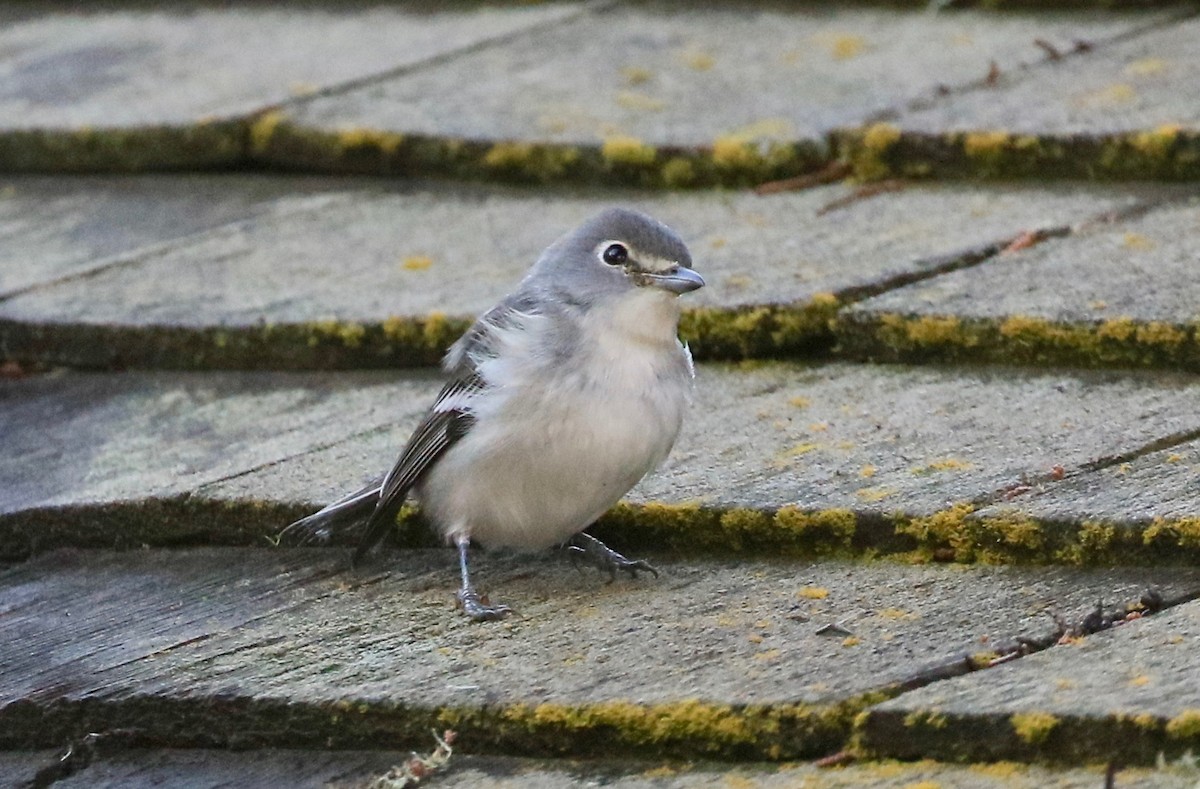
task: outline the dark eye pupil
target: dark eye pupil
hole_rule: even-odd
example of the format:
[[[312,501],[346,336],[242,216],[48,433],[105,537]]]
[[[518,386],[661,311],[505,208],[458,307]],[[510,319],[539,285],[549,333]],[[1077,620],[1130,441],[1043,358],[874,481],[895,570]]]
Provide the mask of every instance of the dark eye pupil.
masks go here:
[[[622,244],[612,244],[606,248],[603,254],[603,260],[610,265],[617,265],[625,263],[628,258],[628,251]]]

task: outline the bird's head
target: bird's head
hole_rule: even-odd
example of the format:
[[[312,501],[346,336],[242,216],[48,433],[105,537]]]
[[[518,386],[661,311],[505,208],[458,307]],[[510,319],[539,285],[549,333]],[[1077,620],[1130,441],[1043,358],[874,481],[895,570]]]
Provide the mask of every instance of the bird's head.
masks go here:
[[[630,209],[614,208],[603,211],[564,236],[549,247],[535,266],[530,276],[553,279],[556,290],[573,300],[583,304],[625,294],[644,293],[647,288],[666,296],[675,296],[704,287],[704,279],[691,267],[691,256],[685,244],[673,230],[648,215]]]

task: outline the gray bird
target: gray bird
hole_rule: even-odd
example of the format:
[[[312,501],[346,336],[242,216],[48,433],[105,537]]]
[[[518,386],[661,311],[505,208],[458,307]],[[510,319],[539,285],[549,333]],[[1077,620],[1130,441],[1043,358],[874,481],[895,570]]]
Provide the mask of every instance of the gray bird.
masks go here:
[[[504,618],[511,608],[483,602],[468,574],[468,548],[472,539],[483,546],[536,550],[567,542],[573,554],[611,572],[657,572],[646,562],[627,559],[583,531],[664,460],[676,440],[692,392],[694,373],[690,351],[678,340],[679,295],[704,286],[681,239],[666,225],[633,210],[610,208],[548,246],[514,292],[488,311],[449,349],[442,364],[450,378],[384,478],[289,526],[285,532],[325,539],[337,525],[367,517],[366,531],[354,555],[356,563],[386,535],[409,491],[414,491],[428,520],[459,552],[462,583],[457,596],[466,615],[477,621]]]

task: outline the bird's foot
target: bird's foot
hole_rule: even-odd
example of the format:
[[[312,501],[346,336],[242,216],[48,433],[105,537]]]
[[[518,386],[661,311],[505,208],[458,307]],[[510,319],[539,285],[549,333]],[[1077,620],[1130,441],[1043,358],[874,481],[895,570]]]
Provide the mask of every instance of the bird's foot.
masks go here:
[[[602,541],[581,532],[571,539],[568,549],[572,563],[578,566],[580,562],[585,562],[610,574],[610,581],[615,579],[618,572],[628,572],[631,577],[636,578],[639,571],[651,573],[657,578],[659,574],[658,570],[645,560],[632,560],[609,548]]]
[[[490,605],[472,588],[460,589],[457,594],[457,598],[464,612],[472,621],[481,622],[502,620],[512,613],[512,609],[506,605],[500,604]]]

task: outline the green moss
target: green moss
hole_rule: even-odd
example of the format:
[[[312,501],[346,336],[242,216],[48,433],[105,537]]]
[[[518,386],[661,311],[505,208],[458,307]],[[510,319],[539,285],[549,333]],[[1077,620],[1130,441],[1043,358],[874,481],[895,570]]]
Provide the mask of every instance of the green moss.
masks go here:
[[[338,321],[333,319],[311,322],[312,334],[309,339],[309,345],[313,346],[330,339],[343,345],[348,348],[357,348],[361,346],[367,330],[360,323]]]
[[[898,517],[895,529],[897,534],[915,539],[920,549],[930,557],[937,549],[954,549],[956,558],[965,558],[958,555],[958,549],[963,541],[964,525],[968,516],[974,512],[975,507],[968,503],[961,503],[926,516]]]
[[[488,750],[501,748],[504,752],[549,755],[610,755],[616,747],[623,753],[661,758],[793,759],[817,754],[840,745],[849,733],[851,722],[867,703],[862,698],[835,705],[727,705],[692,698],[668,703],[644,704],[623,700],[573,705],[553,703],[509,705],[490,709],[447,709],[439,712],[439,725],[455,729],[460,737]]]
[[[1001,129],[978,129],[964,132],[932,133],[901,130],[887,123],[835,132],[833,139],[838,156],[851,164],[858,179],[869,180],[900,176],[908,177],[1053,178],[1193,180],[1200,176],[1200,134],[1176,125],[1101,135],[1020,135]]]
[[[740,308],[703,307],[685,310],[680,320],[680,335],[688,343],[697,359],[705,360],[787,356],[828,346],[832,338],[831,326],[840,304],[836,296],[829,294],[816,294],[806,303]]]
[[[1124,540],[1119,539],[1118,529],[1114,525],[1088,520],[1080,524],[1076,532],[1074,540],[1056,552],[1055,558],[1063,563],[1078,565],[1095,565],[1115,563],[1121,554]]]
[[[339,129],[335,134],[339,147],[349,155],[357,149],[377,151],[385,157],[391,157],[401,148],[405,139],[404,135],[388,131],[364,127],[347,127]]]
[[[762,539],[763,535],[767,534],[772,525],[772,517],[767,513],[756,510],[737,508],[725,512],[720,515],[719,524],[722,534],[728,545],[735,550],[741,550],[749,539],[751,543]]]
[[[600,150],[602,158],[611,166],[629,166],[640,167],[652,165],[657,155],[655,149],[651,146],[634,137],[624,136],[613,136],[606,139],[603,143]]]
[[[269,149],[277,128],[284,118],[283,113],[277,110],[273,110],[261,114],[250,122],[249,136],[250,150],[252,154],[263,154]]]
[[[913,316],[896,313],[853,313],[841,316],[833,325],[840,346],[847,355],[910,362],[980,362],[1022,365],[1071,366],[1096,368],[1119,367],[1200,369],[1200,339],[1194,325],[1177,325],[1159,321],[1136,321],[1126,316],[1089,323],[1061,323],[1034,316],[1014,315],[1003,318],[961,318],[957,316],[927,315]]]
[[[948,720],[945,714],[937,710],[914,710],[906,715],[903,722],[904,726],[910,728],[930,728],[938,730],[944,729],[948,724]]]
[[[962,145],[966,156],[973,161],[978,169],[984,174],[997,175],[1002,173],[1005,156],[1011,144],[1011,137],[1007,132],[999,131],[989,132],[971,132],[964,135]]]
[[[497,142],[487,151],[482,160],[483,166],[504,179],[545,183],[562,180],[580,160],[580,151],[574,147],[516,142]]]
[[[0,134],[0,167],[9,172],[83,173],[94,172],[140,172],[166,170],[225,168],[240,166],[247,146],[245,127],[240,121],[202,121],[190,125],[170,126],[143,126],[128,128],[99,128],[12,130]]]
[[[1060,722],[1059,718],[1049,713],[1036,712],[1016,713],[1011,716],[1010,723],[1015,734],[1024,742],[1031,745],[1039,745],[1046,741],[1054,729],[1059,726]]]
[[[1046,548],[1048,541],[1041,523],[1014,509],[994,516],[969,518],[965,520],[955,548],[960,560],[975,561],[992,564],[1043,561],[1047,558]]]
[[[850,165],[855,178],[861,181],[881,180],[895,174],[891,160],[894,149],[900,141],[902,136],[900,129],[892,124],[878,123],[863,129],[850,132],[841,137],[842,158]]]
[[[661,172],[661,179],[664,185],[669,188],[684,188],[693,185],[697,179],[696,169],[691,161],[684,157],[676,156],[668,160],[663,166]]]
[[[1195,550],[1200,548],[1200,517],[1191,516],[1176,518],[1156,517],[1143,533],[1143,540],[1146,545],[1169,549],[1176,548]]]

